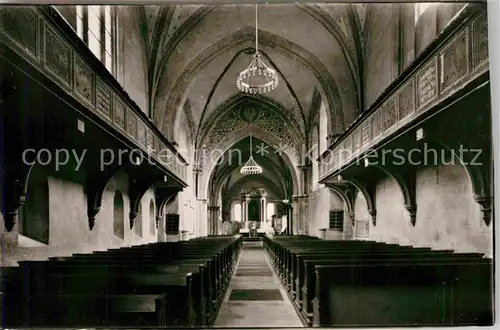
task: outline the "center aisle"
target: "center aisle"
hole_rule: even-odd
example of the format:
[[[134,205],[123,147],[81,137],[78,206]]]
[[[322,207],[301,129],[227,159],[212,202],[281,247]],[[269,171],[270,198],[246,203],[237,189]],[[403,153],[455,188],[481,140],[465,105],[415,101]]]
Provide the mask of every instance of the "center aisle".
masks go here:
[[[231,280],[229,287],[215,323],[214,327],[303,327],[303,326],[286,294],[271,267],[262,246],[262,242],[244,242],[242,253],[238,262],[236,271]]]

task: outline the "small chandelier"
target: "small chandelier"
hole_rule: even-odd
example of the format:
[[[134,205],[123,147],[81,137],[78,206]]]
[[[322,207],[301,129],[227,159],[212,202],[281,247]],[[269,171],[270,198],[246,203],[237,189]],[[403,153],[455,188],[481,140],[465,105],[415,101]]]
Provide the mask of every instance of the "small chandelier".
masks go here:
[[[241,91],[252,94],[261,94],[275,89],[278,85],[278,75],[275,70],[270,68],[262,61],[258,48],[258,29],[257,2],[255,8],[255,15],[256,19],[255,30],[256,39],[255,44],[255,53],[249,66],[239,74],[236,84]]]
[[[246,163],[244,165],[240,170],[240,173],[244,175],[260,174],[264,171],[263,170],[261,166],[257,164],[253,158],[252,151],[252,135],[250,131],[250,156]]]

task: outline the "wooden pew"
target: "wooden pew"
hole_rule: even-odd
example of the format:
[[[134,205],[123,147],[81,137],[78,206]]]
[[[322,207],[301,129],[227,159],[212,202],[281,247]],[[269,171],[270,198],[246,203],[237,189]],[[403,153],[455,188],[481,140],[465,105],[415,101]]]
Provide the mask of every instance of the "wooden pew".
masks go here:
[[[390,256],[386,255],[367,255],[363,257],[353,258],[349,256],[343,258],[341,257],[323,260],[304,260],[304,271],[303,282],[298,284],[296,300],[300,308],[301,313],[310,321],[312,321],[313,303],[317,281],[315,270],[315,266],[334,266],[336,265],[348,267],[352,265],[375,265],[383,263],[409,263],[413,262],[418,263],[430,262],[431,263],[438,262],[444,264],[460,262],[475,262],[480,259],[474,256],[469,256],[466,254],[459,254],[455,255],[451,254],[426,254],[416,254],[412,256],[410,252],[403,254],[395,254]]]
[[[27,288],[26,296],[30,302],[25,311],[32,311],[34,306],[42,306],[47,315],[57,316],[61,324],[89,326],[101,320],[107,320],[107,326],[119,325],[128,326],[204,326],[213,323],[216,312],[222,302],[223,292],[227,286],[227,273],[233,272],[241,244],[239,238],[230,238],[226,237],[206,240],[211,244],[204,244],[202,239],[192,244],[182,243],[177,246],[170,243],[168,248],[159,244],[148,245],[56,259],[46,262],[26,262],[21,266],[28,272],[25,281]],[[34,324],[45,325],[54,321],[40,314],[27,319]],[[73,300],[79,306],[91,306],[82,309],[84,313],[68,307]],[[165,256],[161,251],[177,251],[177,254]],[[56,289],[57,294],[49,294],[48,288]],[[135,301],[135,305],[127,304],[126,301]],[[172,257],[184,259],[175,261]],[[220,282],[214,279],[220,277]]]
[[[405,262],[361,264],[355,265],[315,266],[317,280],[314,301],[313,326],[380,326],[475,325],[492,325],[492,259],[480,259],[473,262],[462,262],[458,261],[448,262]]]
[[[21,271],[19,267],[0,267],[0,276],[1,286],[0,295],[1,299],[0,306],[2,313],[0,327],[4,328],[8,326],[13,327],[22,327],[22,311],[21,307],[22,303],[22,297],[20,293],[22,289],[21,276]]]
[[[153,272],[149,269],[117,267],[108,267],[99,272],[98,267],[68,267],[63,264],[53,267],[46,267],[43,279],[43,288],[36,289],[32,288],[39,303],[44,299],[48,299],[53,303],[41,305],[40,310],[45,308],[41,315],[51,315],[50,323],[56,319],[64,323],[59,325],[86,325],[80,323],[85,321],[99,322],[103,314],[96,313],[94,309],[85,309],[95,298],[107,306],[123,306],[112,301],[106,304],[106,297],[112,300],[139,300],[137,312],[143,312],[142,307],[147,304],[150,309],[155,306],[155,300],[159,294],[164,295],[170,315],[165,321],[170,325],[187,325],[191,324],[206,325],[207,316],[206,309],[208,304],[204,289],[204,274],[202,265],[185,266],[169,272]],[[108,310],[106,316],[107,323],[102,325],[112,325],[123,317],[125,313],[131,313],[133,305],[128,304],[128,310]],[[77,302],[81,304],[80,318],[70,314],[73,307],[67,305],[67,301],[74,297],[78,297]],[[29,285],[33,287],[40,278],[35,271],[30,278]],[[145,319],[154,320],[151,315],[145,315]],[[142,326],[151,326],[154,324],[142,324]],[[61,270],[64,266],[68,270]],[[169,301],[176,302],[169,305]]]
[[[477,253],[454,253],[450,250],[433,251],[429,248],[417,248],[392,244],[387,244],[370,241],[334,241],[283,239],[276,239],[274,237],[265,239],[266,250],[275,260],[274,264],[285,286],[289,288],[290,294],[302,316],[312,325],[314,315],[313,310],[317,280],[316,279],[315,267],[355,267],[359,265],[399,264],[410,263],[418,264],[433,263],[438,263],[442,265],[459,263],[463,264],[484,263],[483,254]],[[316,326],[329,326],[338,325],[336,322],[316,322]],[[454,304],[462,304],[467,300],[463,294],[461,299],[454,300]],[[377,325],[386,326],[390,325],[382,323],[375,324],[361,324],[366,326]],[[328,313],[324,312],[321,316],[328,319]],[[318,311],[324,310],[325,306],[318,306]],[[464,292],[459,290],[455,286],[455,292]],[[467,286],[466,282],[462,282],[462,286]],[[466,277],[462,273],[462,278]]]

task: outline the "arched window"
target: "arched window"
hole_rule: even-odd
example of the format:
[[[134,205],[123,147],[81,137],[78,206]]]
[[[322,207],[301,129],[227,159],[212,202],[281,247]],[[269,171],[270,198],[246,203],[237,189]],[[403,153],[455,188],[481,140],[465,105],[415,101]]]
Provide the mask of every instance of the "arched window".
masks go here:
[[[233,217],[234,221],[242,222],[241,215],[241,203],[238,202],[233,205]]]
[[[114,204],[113,213],[113,234],[122,239],[124,238],[124,205],[123,198],[122,194],[118,191],[116,191],[114,197],[114,201],[113,206]]]
[[[142,237],[142,202],[140,202],[139,205],[137,216],[134,222],[134,231],[137,236]]]
[[[26,201],[20,209],[20,213],[19,216],[20,222],[18,226],[20,234],[42,243],[49,244],[49,192],[47,175],[43,170],[36,166],[32,170],[29,179],[27,189]]]
[[[268,203],[267,205],[267,209],[266,214],[267,220],[270,220],[275,213],[276,213],[275,204],[273,203]]]
[[[153,200],[150,201],[149,212],[150,235],[155,235],[156,231],[156,227],[155,210],[155,206]]]
[[[436,3],[416,3],[415,6],[415,23],[416,25],[419,19],[428,8],[434,5],[436,5]]]

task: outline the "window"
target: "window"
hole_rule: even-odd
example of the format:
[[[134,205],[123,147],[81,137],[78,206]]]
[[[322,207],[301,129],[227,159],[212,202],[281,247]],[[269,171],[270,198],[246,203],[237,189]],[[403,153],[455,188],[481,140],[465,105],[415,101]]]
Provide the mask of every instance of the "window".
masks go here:
[[[104,40],[105,38],[104,47],[104,62],[107,69],[111,72],[113,72],[112,68],[113,62],[112,60],[113,56],[112,37],[113,33],[112,24],[112,14],[110,6],[104,6]]]
[[[233,217],[234,221],[240,222],[242,221],[241,216],[241,204],[239,203],[235,203],[233,206]]]
[[[113,234],[122,239],[124,238],[124,204],[122,194],[118,191],[116,191],[114,196],[113,221]]]
[[[344,225],[343,221],[344,217],[344,211],[342,210],[330,210],[329,215],[329,229],[340,231],[343,231]]]
[[[76,6],[76,23],[77,33],[79,37],[83,40],[84,38],[84,21],[83,6]]]
[[[166,214],[166,233],[170,235],[175,235],[179,233],[179,215],[177,214]]]
[[[423,13],[430,7],[434,5],[436,5],[436,3],[416,3],[415,6],[415,24],[416,24]]]
[[[88,6],[88,45],[90,49],[96,57],[101,58],[101,6]]]
[[[149,213],[150,233],[151,235],[155,235],[156,231],[156,225],[155,212],[155,208],[153,200],[150,201]]]
[[[117,62],[116,57],[118,53],[116,50],[117,40],[116,42],[117,30],[117,17],[115,7],[105,5],[105,6],[94,5],[84,6],[76,6],[76,31],[79,37],[84,41],[95,56],[105,65],[109,72],[116,74],[115,63]]]

